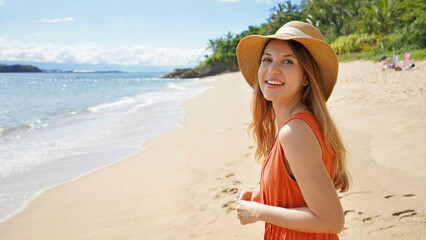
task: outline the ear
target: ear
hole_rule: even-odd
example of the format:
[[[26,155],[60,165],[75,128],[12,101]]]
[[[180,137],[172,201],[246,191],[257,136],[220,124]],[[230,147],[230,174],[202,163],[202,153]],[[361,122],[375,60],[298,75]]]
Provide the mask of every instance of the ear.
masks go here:
[[[308,85],[309,83],[309,79],[310,78],[306,77],[303,83],[303,85],[304,87]]]

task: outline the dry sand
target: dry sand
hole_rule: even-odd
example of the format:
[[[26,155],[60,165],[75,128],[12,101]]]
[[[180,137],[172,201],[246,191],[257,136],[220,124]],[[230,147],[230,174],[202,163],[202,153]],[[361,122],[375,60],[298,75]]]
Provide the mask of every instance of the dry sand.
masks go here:
[[[330,111],[340,129],[348,150],[349,160],[349,166],[353,179],[353,187],[349,192],[341,195],[346,217],[345,229],[339,236],[343,239],[422,239],[426,233],[425,201],[426,195],[424,188],[426,184],[426,105],[426,60],[415,64],[421,68],[410,71],[394,71],[390,70],[383,72],[379,70],[380,64],[371,62],[358,61],[340,64],[339,79],[334,92],[329,102]]]
[[[243,189],[258,186],[260,167],[253,161],[254,145],[244,129],[251,120],[250,107],[250,89],[239,73],[230,73],[217,76],[208,84],[213,86],[202,95],[183,104],[187,111],[185,118],[181,122],[183,127],[160,135],[144,143],[145,151],[72,182],[54,188],[45,192],[37,198],[23,211],[0,225],[0,236],[1,240],[16,239],[236,239],[262,239],[263,222],[241,227],[234,209],[239,192]],[[341,239],[419,239],[426,234],[425,200],[426,166],[425,156],[426,128],[426,61],[415,63],[420,69],[400,72],[391,71],[381,72],[379,63],[358,61],[340,64],[339,81],[329,101],[329,107],[348,149],[349,166],[353,179],[353,186],[348,193],[340,194],[345,211],[346,223],[344,230],[339,235]]]

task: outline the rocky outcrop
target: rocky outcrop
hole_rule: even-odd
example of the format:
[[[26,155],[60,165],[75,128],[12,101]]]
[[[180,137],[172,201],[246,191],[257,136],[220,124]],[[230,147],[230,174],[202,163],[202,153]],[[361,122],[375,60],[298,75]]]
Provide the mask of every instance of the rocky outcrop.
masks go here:
[[[217,68],[211,68],[203,66],[199,66],[195,68],[177,69],[169,73],[159,76],[162,78],[199,78],[216,75],[222,73],[230,71]]]

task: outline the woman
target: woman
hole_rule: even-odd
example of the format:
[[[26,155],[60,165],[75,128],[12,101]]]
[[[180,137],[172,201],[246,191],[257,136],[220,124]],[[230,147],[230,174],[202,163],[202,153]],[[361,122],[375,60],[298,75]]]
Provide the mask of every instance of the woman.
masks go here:
[[[327,43],[319,30],[305,22],[293,21],[281,27],[274,36],[248,36],[242,39],[237,48],[238,61],[242,74],[253,90],[252,110],[253,120],[250,126],[257,145],[255,156],[259,162],[263,162],[260,185],[260,189],[243,191],[240,196],[237,207],[238,218],[243,225],[259,221],[265,221],[265,239],[338,239],[337,235],[344,227],[344,213],[336,191],[346,192],[349,187],[349,178],[345,164],[345,150],[337,130],[327,110],[326,103],[333,89],[337,79],[338,65],[336,54]]]

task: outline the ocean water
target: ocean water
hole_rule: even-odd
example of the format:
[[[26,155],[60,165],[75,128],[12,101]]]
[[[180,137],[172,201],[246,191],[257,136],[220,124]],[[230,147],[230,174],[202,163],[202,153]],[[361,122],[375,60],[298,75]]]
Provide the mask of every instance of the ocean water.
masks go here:
[[[64,183],[111,164],[141,150],[140,143],[158,134],[179,127],[178,122],[184,115],[184,111],[179,104],[200,94],[206,89],[201,83],[207,80],[193,79],[182,80],[172,79],[159,79],[155,73],[1,73],[0,77],[0,221],[4,221],[8,217],[25,207],[30,200],[48,188]]]

